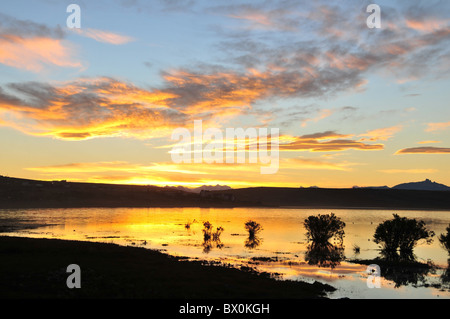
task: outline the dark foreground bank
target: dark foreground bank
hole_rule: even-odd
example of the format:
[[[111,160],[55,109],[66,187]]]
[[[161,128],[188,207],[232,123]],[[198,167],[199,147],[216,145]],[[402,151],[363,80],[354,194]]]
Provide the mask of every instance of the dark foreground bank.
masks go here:
[[[0,298],[107,298],[198,299],[233,298],[241,299],[314,298],[324,297],[326,291],[335,290],[330,286],[319,283],[310,284],[294,281],[278,281],[266,275],[246,270],[241,270],[219,266],[207,266],[198,261],[187,261],[155,251],[136,247],[126,247],[110,244],[60,240],[52,239],[36,239],[0,236],[0,279],[1,285]],[[78,264],[81,269],[81,288],[68,289],[66,281],[71,274],[66,272],[69,264]]]

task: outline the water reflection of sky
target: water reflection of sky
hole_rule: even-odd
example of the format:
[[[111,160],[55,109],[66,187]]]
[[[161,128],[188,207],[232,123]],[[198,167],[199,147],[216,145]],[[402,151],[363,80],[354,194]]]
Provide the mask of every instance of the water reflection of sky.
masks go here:
[[[0,219],[20,219],[23,224],[52,224],[52,225],[8,234],[32,237],[48,237],[75,240],[83,240],[115,243],[163,250],[170,254],[195,258],[216,260],[234,265],[245,265],[255,267],[259,270],[280,274],[282,278],[326,282],[340,289],[330,297],[377,298],[421,298],[450,297],[448,285],[446,291],[442,291],[442,287],[434,288],[433,285],[440,282],[443,272],[448,266],[448,255],[436,238],[432,245],[419,245],[414,251],[418,261],[426,263],[429,259],[437,266],[442,268],[426,273],[425,280],[429,287],[413,287],[423,286],[423,282],[395,287],[395,283],[391,280],[382,279],[381,289],[369,289],[366,283],[368,275],[365,271],[368,266],[341,260],[333,267],[319,267],[308,263],[305,258],[309,250],[303,220],[311,215],[334,213],[346,223],[343,254],[346,259],[373,259],[379,255],[378,246],[371,240],[377,225],[387,219],[391,219],[393,211],[371,210],[272,209],[252,208],[218,209],[185,208],[90,208],[88,209],[56,209],[4,210],[0,211]],[[438,235],[445,232],[445,228],[450,224],[450,212],[436,211],[396,211],[401,216],[424,220],[429,228]],[[249,238],[249,233],[244,225],[250,219],[261,225],[263,229],[257,233],[255,238]],[[211,224],[211,232],[210,241],[205,242],[204,224],[207,220]],[[213,233],[221,226],[223,231],[214,242]],[[359,254],[354,251],[354,245],[360,247]]]

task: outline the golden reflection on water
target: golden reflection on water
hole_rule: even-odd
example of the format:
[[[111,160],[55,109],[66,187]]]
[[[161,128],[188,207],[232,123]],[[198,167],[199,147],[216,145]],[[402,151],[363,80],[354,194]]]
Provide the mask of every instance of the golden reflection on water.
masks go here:
[[[52,225],[10,234],[31,237],[48,237],[75,240],[104,242],[158,249],[173,255],[212,260],[218,260],[225,264],[250,266],[262,271],[281,274],[284,279],[320,280],[346,288],[354,291],[359,289],[366,293],[365,283],[367,266],[338,260],[334,267],[321,267],[307,262],[308,245],[303,222],[310,215],[334,213],[346,223],[343,255],[348,259],[373,259],[379,255],[378,247],[372,240],[377,224],[392,218],[393,211],[372,210],[316,209],[273,209],[257,208],[211,209],[197,208],[90,208],[88,209],[58,209],[6,210],[0,211],[0,218],[19,218],[32,223]],[[434,230],[437,236],[445,232],[445,228],[450,224],[450,212],[410,211],[396,211],[401,216],[425,220],[429,229]],[[420,261],[431,260],[436,265],[444,268],[448,267],[448,255],[435,238],[432,245],[420,245],[413,250]],[[252,236],[245,227],[247,221],[253,221],[263,228]],[[210,227],[209,236],[205,234],[206,221]],[[383,280],[385,287],[391,287],[393,283]],[[450,296],[448,292],[440,292],[441,296]],[[359,247],[359,251],[354,250],[355,245]],[[430,274],[430,278],[439,276]],[[396,288],[398,293],[403,290]],[[354,288],[357,282],[359,288]]]

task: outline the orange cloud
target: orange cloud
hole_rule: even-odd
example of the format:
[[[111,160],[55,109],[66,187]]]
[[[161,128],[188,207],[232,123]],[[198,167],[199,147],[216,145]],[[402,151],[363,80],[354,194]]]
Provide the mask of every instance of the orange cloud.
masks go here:
[[[108,78],[97,78],[95,79],[82,79],[57,86],[53,86],[35,83],[10,84],[8,88],[16,92],[15,96],[10,95],[0,92],[0,117],[4,119],[3,124],[14,127],[28,134],[43,136],[52,136],[60,139],[75,140],[107,136],[118,136],[144,138],[166,135],[174,128],[181,125],[184,116],[178,111],[169,109],[166,101],[175,95],[157,90],[150,91],[141,89],[133,85]]]
[[[329,152],[338,152],[352,149],[359,150],[380,150],[384,149],[384,144],[368,144],[360,141],[349,139],[354,135],[350,134],[340,134],[333,131],[322,132],[300,136],[280,135],[278,139],[278,143],[279,151],[292,151]],[[227,150],[226,145],[227,141],[231,141],[236,147],[242,147],[247,152],[258,151],[258,140],[253,139],[246,137],[244,140],[240,139],[227,140],[224,135],[222,140],[218,142],[219,147],[214,150],[224,152]],[[316,167],[320,166],[324,167],[328,165],[330,167],[332,166],[331,162],[321,161],[315,160]],[[190,146],[191,153],[195,153],[192,146],[196,145],[193,139],[182,146]],[[269,152],[272,148],[272,137],[269,135],[266,142]],[[176,145],[181,146],[179,143],[169,144],[169,145],[158,146],[155,148],[172,148]],[[304,160],[303,164],[314,164],[311,160]],[[297,164],[302,161],[297,158]],[[204,143],[211,141],[202,141]]]
[[[437,143],[441,143],[441,141],[427,140],[425,141],[421,141],[417,143],[420,144],[428,144]]]
[[[223,7],[218,10],[232,11],[230,13],[226,13],[226,16],[232,18],[244,21],[246,22],[245,29],[256,30],[268,30],[293,31],[297,31],[300,24],[299,20],[301,13],[294,10],[279,9],[273,10],[268,10],[257,5],[243,5],[237,10],[230,8],[227,9]]]
[[[365,133],[358,136],[363,136],[368,138],[362,138],[361,141],[369,140],[370,141],[385,141],[392,137],[395,133],[397,133],[402,130],[403,126],[401,125],[397,125],[395,126],[371,130]]]
[[[446,129],[450,128],[450,122],[440,122],[436,123],[428,123],[427,126],[428,126],[425,130],[425,131],[430,132],[442,130],[446,130]]]
[[[230,15],[228,16],[234,18],[239,19],[246,20],[254,24],[255,25],[260,25],[260,27],[268,27],[273,28],[275,25],[268,15],[261,12],[248,12],[240,15]]]
[[[279,147],[280,151],[300,151],[321,152],[342,151],[351,149],[360,150],[380,150],[384,149],[384,144],[367,144],[359,141],[348,139],[342,139],[352,136],[350,135],[343,135],[330,131],[326,132],[296,137],[291,137],[290,141],[286,142],[280,141]]]
[[[82,28],[80,29],[74,28],[69,30],[71,30],[79,35],[93,39],[99,42],[101,42],[116,45],[122,45],[131,42],[135,40],[134,38],[128,36],[122,35],[108,31],[101,30],[89,28]]]
[[[34,72],[41,72],[46,65],[51,65],[61,67],[81,68],[83,65],[72,58],[73,49],[68,46],[63,40],[46,37],[23,38],[19,36],[11,35],[2,35],[0,38],[0,63],[13,67]]]
[[[407,19],[406,22],[407,27],[412,29],[415,30],[423,32],[430,32],[438,30],[443,28],[447,26],[449,21],[443,20],[434,19],[422,21],[415,19]]]
[[[52,136],[62,139],[72,139],[77,140],[105,136],[127,136],[147,138],[161,135],[161,130],[169,135],[167,130],[180,126],[184,126],[194,118],[209,121],[217,121],[245,113],[254,101],[275,94],[283,94],[283,88],[286,94],[291,94],[290,89],[270,80],[270,70],[262,74],[253,70],[244,75],[232,72],[228,73],[194,74],[183,71],[178,71],[164,75],[167,82],[164,89],[142,89],[132,84],[109,78],[80,79],[62,83],[56,86],[34,82],[7,85],[8,91],[0,91],[0,117],[14,119],[8,126],[19,127],[21,131],[35,135]],[[283,87],[279,92],[274,91],[277,86]]]
[[[396,152],[396,154],[446,154],[450,153],[450,148],[429,147],[416,147],[414,148],[410,148],[402,149]]]

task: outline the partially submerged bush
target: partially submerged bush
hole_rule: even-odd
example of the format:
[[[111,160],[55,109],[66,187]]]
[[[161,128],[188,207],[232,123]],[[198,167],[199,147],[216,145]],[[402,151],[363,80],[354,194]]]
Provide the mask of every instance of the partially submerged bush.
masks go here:
[[[305,259],[309,264],[316,265],[320,267],[329,267],[333,268],[340,263],[340,261],[344,259],[344,253],[343,240],[345,223],[338,217],[332,213],[328,215],[309,216],[304,222],[304,226],[307,231],[306,235],[307,239],[310,243],[305,254]],[[333,244],[329,242],[333,238]]]
[[[308,264],[312,265],[316,265],[319,267],[327,267],[334,268],[339,265],[341,261],[345,259],[344,252],[344,248],[342,245],[338,246],[327,243],[318,243],[312,242],[312,244],[308,245],[307,250],[305,254],[305,260]]]
[[[328,215],[309,216],[304,222],[304,225],[307,231],[306,235],[308,240],[314,243],[319,244],[328,244],[330,239],[334,239],[335,243],[342,245],[343,241],[345,223],[332,213]]]
[[[249,236],[250,238],[255,237],[256,234],[260,232],[263,228],[262,228],[261,224],[258,223],[252,220],[250,220],[245,223],[245,227],[248,232],[249,232]]]
[[[447,234],[441,234],[439,238],[440,243],[444,246],[443,247],[449,252],[450,255],[450,223],[449,226],[446,228]]]
[[[224,230],[223,227],[217,227],[215,232],[214,230],[213,232],[213,225],[208,221],[207,221],[203,223],[204,228],[203,229],[203,242],[204,252],[208,253],[210,251],[213,246],[214,243],[216,247],[220,249],[224,246],[220,239],[220,236]]]
[[[425,222],[414,219],[410,219],[405,217],[400,217],[396,214],[394,214],[394,219],[385,221],[377,226],[374,236],[374,242],[381,245],[385,251],[395,252],[399,249],[402,254],[410,254],[415,246],[417,245],[420,240],[424,240],[428,245],[433,241],[432,237],[435,235],[433,231],[427,230],[425,226]]]
[[[261,238],[259,238],[258,234],[263,230],[262,225],[252,220],[250,220],[245,223],[245,229],[248,231],[249,235],[244,245],[245,245],[246,248],[253,249],[261,244]]]

